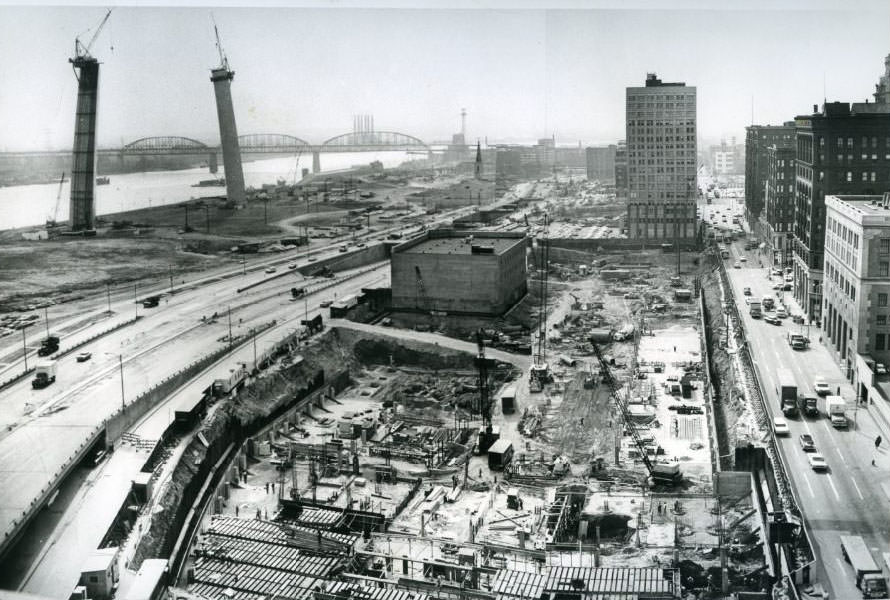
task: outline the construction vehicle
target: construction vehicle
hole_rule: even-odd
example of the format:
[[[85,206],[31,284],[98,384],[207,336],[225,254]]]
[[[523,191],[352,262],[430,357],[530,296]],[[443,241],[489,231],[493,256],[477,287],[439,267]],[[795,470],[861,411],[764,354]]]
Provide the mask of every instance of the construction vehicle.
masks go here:
[[[321,315],[317,315],[311,319],[301,319],[301,325],[305,328],[303,333],[305,337],[301,334],[300,339],[306,339],[310,336],[316,333],[320,333],[324,329],[323,320]]]
[[[41,346],[38,350],[38,356],[48,356],[58,351],[60,339],[57,335],[49,335],[41,342]]]
[[[46,227],[48,234],[52,235],[58,233],[57,229],[61,226],[58,223],[58,216],[63,186],[65,179],[65,173],[63,172],[60,179],[58,188],[56,201],[52,217],[46,219]]]
[[[506,439],[500,439],[495,442],[487,449],[488,457],[488,465],[490,470],[502,470],[506,468],[512,460],[513,452],[513,446],[511,441]]]
[[[489,449],[499,438],[499,432],[493,429],[491,418],[489,378],[488,373],[489,368],[494,366],[494,359],[485,357],[485,348],[483,336],[483,332],[480,328],[476,333],[478,353],[474,361],[478,371],[479,405],[478,409],[482,419],[482,425],[479,432],[477,446],[479,454],[486,454]]]
[[[509,385],[500,393],[502,415],[511,414],[515,412],[516,390],[516,385]]]
[[[594,353],[600,364],[600,371],[603,381],[608,387],[612,398],[620,410],[626,429],[631,435],[640,457],[648,472],[651,485],[665,485],[674,486],[682,482],[683,476],[678,464],[654,463],[649,458],[646,445],[639,434],[633,421],[626,403],[619,392],[617,384],[612,375],[609,366],[598,345],[594,343],[592,347]]]
[[[53,361],[54,362],[46,362],[37,365],[35,371],[35,377],[32,381],[32,389],[41,389],[46,387],[56,381],[57,363]]]
[[[856,578],[856,587],[861,590],[863,598],[888,598],[888,592],[887,582],[883,576],[882,570],[875,562],[865,542],[861,536],[840,536],[840,541],[842,553],[846,561],[853,567]]]
[[[778,405],[785,417],[796,417],[798,414],[798,389],[795,377],[789,368],[780,368],[777,372],[778,386],[777,391]]]

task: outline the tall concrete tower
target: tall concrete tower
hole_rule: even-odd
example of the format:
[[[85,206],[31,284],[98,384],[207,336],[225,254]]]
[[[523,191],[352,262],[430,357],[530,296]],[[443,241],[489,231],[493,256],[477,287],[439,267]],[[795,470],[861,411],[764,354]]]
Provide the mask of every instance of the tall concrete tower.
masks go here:
[[[93,231],[95,224],[95,187],[97,110],[99,71],[99,61],[90,55],[90,49],[110,16],[110,9],[87,44],[83,44],[78,37],[75,41],[75,57],[68,60],[75,68],[78,81],[78,93],[76,109],[70,196],[69,224],[72,232]]]
[[[70,200],[69,223],[71,231],[78,232],[93,230],[95,223],[95,190],[97,105],[99,70],[99,64],[96,59],[88,56],[78,56],[69,60],[78,72],[78,92],[75,121],[72,168],[70,187]]]
[[[223,51],[216,26],[214,25],[217,46],[220,56],[220,66],[211,70],[211,80],[214,86],[219,124],[228,202],[239,204],[243,204],[245,200],[245,186],[236,125],[231,94],[231,82],[234,77],[234,71],[230,70],[227,59]]]

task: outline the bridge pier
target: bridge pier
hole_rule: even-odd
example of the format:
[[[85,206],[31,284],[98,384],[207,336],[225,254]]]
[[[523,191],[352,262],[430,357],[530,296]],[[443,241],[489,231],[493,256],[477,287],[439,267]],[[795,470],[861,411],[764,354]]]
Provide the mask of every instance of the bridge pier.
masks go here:
[[[321,172],[320,165],[320,152],[316,151],[313,151],[312,156],[312,173],[315,174]]]
[[[208,156],[209,173],[216,174],[218,171],[218,160],[216,152],[212,152]]]

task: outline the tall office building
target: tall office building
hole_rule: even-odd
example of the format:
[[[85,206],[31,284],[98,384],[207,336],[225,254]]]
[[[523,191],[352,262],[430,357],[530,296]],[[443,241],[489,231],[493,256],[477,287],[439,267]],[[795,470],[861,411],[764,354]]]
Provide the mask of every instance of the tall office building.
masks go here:
[[[780,148],[790,148],[794,146],[795,140],[795,127],[793,121],[789,121],[780,126],[764,125],[753,125],[746,128],[745,157],[745,208],[747,221],[755,229],[755,233],[766,234],[759,227],[759,218],[764,207],[769,164],[767,150],[773,146]]]
[[[760,227],[768,254],[771,258],[771,265],[786,267],[791,266],[792,256],[795,197],[795,162],[796,149],[790,146],[772,145],[766,149],[767,177],[765,184],[764,207],[760,219]]]
[[[690,240],[696,238],[697,146],[696,88],[680,83],[666,83],[657,78],[655,74],[648,74],[644,87],[627,87],[626,92],[626,128],[628,191],[628,237],[635,239],[668,240],[681,239]]]
[[[825,196],[830,194],[841,195],[873,195],[890,189],[890,105],[870,103],[856,103],[832,102],[824,104],[821,113],[815,105],[813,114],[796,117],[796,159],[794,249],[794,296],[811,320],[818,321],[823,317],[822,290],[825,230]]]

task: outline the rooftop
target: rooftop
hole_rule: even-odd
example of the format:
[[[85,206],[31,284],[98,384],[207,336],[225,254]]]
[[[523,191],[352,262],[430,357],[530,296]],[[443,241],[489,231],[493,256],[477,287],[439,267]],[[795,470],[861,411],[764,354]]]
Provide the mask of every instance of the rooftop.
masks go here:
[[[476,246],[493,248],[493,254],[502,255],[515,245],[525,243],[524,238],[515,236],[480,236],[478,232],[471,232],[464,235],[456,235],[452,237],[429,237],[396,252],[403,253],[430,254],[469,255],[473,254],[472,247]]]
[[[825,198],[832,198],[846,208],[849,216],[854,216],[849,214],[850,212],[859,214],[865,217],[880,217],[890,222],[890,195],[885,203],[885,195],[832,195]]]

